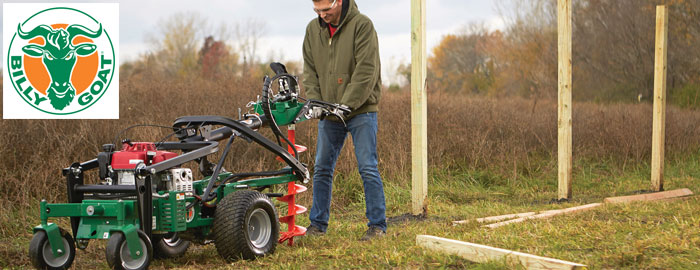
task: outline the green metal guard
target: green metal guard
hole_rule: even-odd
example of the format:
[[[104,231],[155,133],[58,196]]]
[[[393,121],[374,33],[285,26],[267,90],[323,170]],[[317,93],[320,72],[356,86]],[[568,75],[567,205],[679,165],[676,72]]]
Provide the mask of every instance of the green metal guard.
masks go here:
[[[34,228],[34,232],[41,230],[46,231],[54,256],[61,255],[58,251],[62,246],[62,237],[57,225],[52,223],[48,223],[48,217],[81,217],[78,231],[74,239],[108,239],[113,232],[123,232],[127,241],[127,245],[134,259],[139,258],[143,252],[140,245],[137,230],[139,223],[136,211],[136,201],[132,200],[85,200],[81,203],[71,203],[49,204],[43,199],[40,204],[40,209],[41,225]]]
[[[174,232],[185,231],[187,227],[186,221],[187,215],[186,208],[185,193],[174,191],[170,191],[167,199],[162,199],[158,200],[160,212],[160,227],[162,231]]]
[[[292,182],[297,180],[296,176],[292,174],[287,174],[279,176],[262,178],[249,179],[227,184],[223,187],[223,197],[237,190],[243,189],[247,189],[250,187],[256,187],[269,186],[278,184],[282,184]]]
[[[291,101],[279,102],[273,103],[270,105],[273,116],[278,126],[283,126],[288,125],[294,123],[296,117],[303,107],[304,104],[300,103],[295,99]],[[260,101],[254,105],[255,112],[261,115],[264,114]],[[299,120],[305,120],[303,118]]]

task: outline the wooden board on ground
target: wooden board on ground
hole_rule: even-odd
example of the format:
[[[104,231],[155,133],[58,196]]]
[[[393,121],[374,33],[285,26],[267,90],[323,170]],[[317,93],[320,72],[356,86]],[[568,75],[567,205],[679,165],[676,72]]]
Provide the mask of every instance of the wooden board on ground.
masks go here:
[[[507,262],[522,265],[527,269],[586,269],[586,265],[556,259],[544,257],[498,248],[455,240],[426,235],[417,235],[416,240],[417,245],[433,250],[455,255],[459,256],[473,262],[482,263],[501,260],[505,258]]]
[[[531,219],[543,219],[552,217],[557,215],[573,213],[588,210],[602,205],[602,203],[594,203],[590,204],[574,207],[558,210],[552,210],[546,211],[540,214],[514,219],[488,225],[484,225],[484,227],[495,228],[503,226],[508,224],[520,222]]]
[[[511,214],[505,215],[495,216],[483,218],[479,218],[478,217],[477,222],[484,223],[496,222],[510,219],[519,218],[530,216],[537,214],[536,212],[527,212],[525,213]]]
[[[686,188],[682,189],[667,191],[659,192],[644,194],[625,196],[615,197],[611,197],[604,199],[604,203],[625,203],[637,201],[650,201],[666,199],[686,196],[693,195],[692,191]]]
[[[696,195],[693,195],[691,196],[678,197],[663,199],[659,200],[659,202],[671,202],[684,201],[694,199],[696,199],[700,196]]]
[[[531,216],[537,214],[537,212],[526,212],[524,213],[510,214],[495,216],[491,216],[483,218],[477,218],[476,221],[480,223],[486,223],[497,222],[505,220],[524,217]],[[457,221],[453,221],[453,225],[464,224],[468,223],[471,220],[461,220]]]
[[[498,222],[511,219],[520,218],[546,213],[560,211],[558,210],[543,210],[545,211],[533,212],[528,212],[512,214],[508,214],[495,216],[491,216],[482,218],[477,218],[476,221],[480,223],[487,223]],[[453,225],[464,224],[468,223],[471,220],[461,220],[457,221],[453,221]]]

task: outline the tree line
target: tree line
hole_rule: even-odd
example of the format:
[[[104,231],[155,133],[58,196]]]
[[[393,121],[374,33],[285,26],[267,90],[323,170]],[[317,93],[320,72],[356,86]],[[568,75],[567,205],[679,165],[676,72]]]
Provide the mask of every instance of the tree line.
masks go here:
[[[573,99],[579,101],[612,102],[651,102],[653,94],[653,84],[656,5],[665,4],[669,7],[668,75],[668,101],[680,107],[700,108],[700,4],[700,0],[573,0]],[[497,0],[497,6],[507,25],[501,30],[490,30],[483,24],[475,23],[465,26],[458,32],[444,36],[439,44],[432,49],[428,62],[428,91],[436,91],[496,97],[513,96],[537,99],[551,99],[557,97],[557,0]],[[264,22],[253,20],[242,21],[232,26],[221,24],[216,28],[198,13],[179,13],[161,20],[156,31],[150,35],[150,50],[137,59],[121,66],[122,77],[163,75],[175,77],[196,76],[215,79],[225,76],[259,78],[268,71],[265,61],[256,58],[256,49],[266,29]],[[395,72],[410,82],[410,64],[398,65]],[[292,61],[286,63],[289,71],[301,75],[301,63]],[[391,85],[390,90],[401,89]]]
[[[668,95],[670,102],[681,107],[700,108],[700,0],[573,0],[573,96],[575,100],[605,102],[651,102],[653,93],[656,5],[665,4],[669,6]],[[465,27],[458,33],[446,35],[433,50],[428,60],[428,90],[491,96],[519,96],[531,98],[557,98],[557,0],[499,0],[501,15],[508,20],[504,30],[489,31],[484,25],[472,24]],[[410,76],[410,65],[401,65],[397,71],[405,76]]]
[[[123,63],[120,67],[121,76],[128,79],[134,76],[148,77],[157,76],[174,79],[178,78],[183,79],[194,77],[200,77],[205,79],[216,80],[228,77],[237,77],[260,78],[269,71],[268,66],[255,55],[266,30],[266,25],[262,20],[250,19],[240,21],[232,25],[222,23],[217,25],[213,24],[200,14],[195,12],[181,12],[161,19],[158,23],[155,31],[146,38],[148,42],[148,51],[144,52],[136,59]],[[298,62],[287,63],[288,70],[300,73]]]

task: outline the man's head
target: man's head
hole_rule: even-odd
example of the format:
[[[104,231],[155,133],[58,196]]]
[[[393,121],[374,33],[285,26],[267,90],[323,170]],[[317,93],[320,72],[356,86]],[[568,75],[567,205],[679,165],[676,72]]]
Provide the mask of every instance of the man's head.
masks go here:
[[[342,11],[342,5],[344,0],[313,0],[314,10],[325,22],[333,25],[337,25],[340,23],[340,19]]]

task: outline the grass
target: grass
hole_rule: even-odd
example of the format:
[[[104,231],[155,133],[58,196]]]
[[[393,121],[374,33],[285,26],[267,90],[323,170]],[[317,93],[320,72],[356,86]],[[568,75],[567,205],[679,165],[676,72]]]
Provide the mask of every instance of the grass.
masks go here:
[[[415,235],[428,234],[586,264],[592,269],[694,269],[700,261],[700,200],[696,197],[674,201],[608,205],[586,212],[543,220],[533,220],[496,229],[483,228],[476,221],[453,227],[450,221],[511,213],[562,208],[594,202],[601,202],[603,197],[631,194],[648,187],[648,166],[643,165],[624,171],[589,163],[578,163],[574,173],[574,199],[565,203],[555,203],[551,200],[556,197],[556,179],[547,172],[533,176],[519,176],[516,180],[488,171],[462,170],[435,170],[430,173],[429,214],[425,220],[413,220],[390,223],[387,237],[367,243],[357,241],[365,230],[364,203],[358,193],[348,204],[340,204],[335,199],[328,234],[321,237],[298,239],[293,247],[279,245],[276,254],[253,261],[243,261],[227,264],[219,258],[213,245],[192,247],[184,257],[170,260],[157,260],[152,263],[152,269],[235,269],[239,268],[282,269],[425,269],[510,269],[517,267],[500,260],[485,264],[475,264],[461,258],[429,251],[415,245]],[[38,224],[37,208],[29,209],[4,209],[1,218],[4,229],[13,233],[0,241],[7,244],[0,248],[0,267],[21,269],[28,266],[26,251],[31,234],[29,224]],[[695,191],[700,190],[700,158],[694,157],[668,162],[666,172],[666,190],[687,187]],[[399,216],[410,211],[410,188],[393,179],[385,179],[389,218]],[[98,269],[107,268],[103,258],[104,241],[93,241],[85,252],[79,251],[75,261],[76,269]],[[359,176],[352,174],[336,180],[336,193],[344,194],[351,186],[360,184]],[[308,225],[308,215],[303,215],[298,222],[303,225]],[[301,201],[311,198],[308,192],[302,195]],[[67,221],[63,219],[61,225],[67,228]]]

